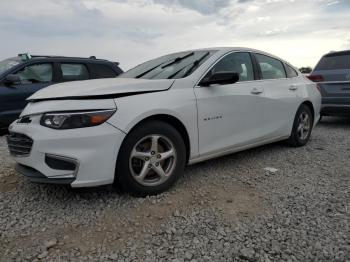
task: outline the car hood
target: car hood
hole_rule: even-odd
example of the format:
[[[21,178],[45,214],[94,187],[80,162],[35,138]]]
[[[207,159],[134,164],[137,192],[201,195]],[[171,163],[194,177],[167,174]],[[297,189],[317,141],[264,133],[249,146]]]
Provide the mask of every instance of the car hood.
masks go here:
[[[175,81],[169,79],[153,80],[144,79],[124,78],[112,78],[110,79],[102,79],[78,81],[62,83],[53,85],[40,90],[28,98],[29,101],[51,100],[70,99],[79,99],[114,98],[124,96],[153,92],[164,91],[169,89]]]

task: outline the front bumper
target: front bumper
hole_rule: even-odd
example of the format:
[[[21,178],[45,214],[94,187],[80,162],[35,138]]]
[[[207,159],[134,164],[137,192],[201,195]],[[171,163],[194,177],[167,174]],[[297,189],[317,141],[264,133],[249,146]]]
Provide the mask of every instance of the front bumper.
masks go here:
[[[15,166],[16,171],[25,176],[32,182],[37,183],[51,184],[70,185],[75,181],[75,177],[69,178],[50,178],[46,176],[38,171],[30,167],[22,165],[17,163]]]
[[[14,122],[10,127],[10,133],[24,134],[34,140],[29,155],[14,155],[14,159],[18,163],[17,170],[29,178],[32,182],[61,184],[68,184],[74,187],[88,187],[104,185],[113,183],[118,152],[125,135],[124,133],[106,122],[98,126],[78,129],[60,130],[49,129],[40,125],[40,116],[32,116],[32,122],[29,124],[22,124]],[[75,165],[69,165],[69,161]],[[51,157],[51,162],[47,160]],[[59,161],[63,159],[68,161]]]

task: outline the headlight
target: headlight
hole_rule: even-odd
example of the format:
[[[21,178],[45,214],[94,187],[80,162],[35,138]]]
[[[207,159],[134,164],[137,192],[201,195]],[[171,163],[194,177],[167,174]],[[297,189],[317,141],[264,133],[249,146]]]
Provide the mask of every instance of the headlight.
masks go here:
[[[72,112],[67,112],[47,113],[43,115],[39,123],[43,126],[55,129],[68,129],[81,128],[95,126],[102,124],[106,121],[114,114],[116,110],[100,110],[96,111]]]

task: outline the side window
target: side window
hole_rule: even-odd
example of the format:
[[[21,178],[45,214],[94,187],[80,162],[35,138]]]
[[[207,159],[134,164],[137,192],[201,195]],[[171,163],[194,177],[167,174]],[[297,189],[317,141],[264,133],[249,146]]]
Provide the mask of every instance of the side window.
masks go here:
[[[239,75],[239,82],[248,81],[254,80],[254,71],[250,55],[251,54],[242,52],[243,53],[234,53],[227,55],[218,62],[208,73],[205,77],[205,79],[208,78],[215,73],[238,73]]]
[[[94,75],[98,78],[113,78],[117,76],[117,73],[113,71],[114,70],[110,67],[106,65],[102,64],[92,64],[92,65],[94,71]]]
[[[290,78],[297,77],[298,75],[298,74],[295,69],[290,66],[286,64],[285,63],[286,74],[287,72],[287,77]]]
[[[256,53],[256,57],[261,70],[263,79],[275,79],[286,78],[286,75],[284,67],[281,61],[278,60],[265,55],[257,54]]]
[[[31,65],[25,67],[16,73],[17,77],[18,75],[21,80],[21,83],[24,84],[43,83],[52,81],[53,73],[53,71],[52,64],[46,63],[43,64],[39,64]]]
[[[61,66],[62,76],[62,80],[65,81],[85,80],[89,79],[89,73],[86,66],[83,64],[78,64],[62,63]]]

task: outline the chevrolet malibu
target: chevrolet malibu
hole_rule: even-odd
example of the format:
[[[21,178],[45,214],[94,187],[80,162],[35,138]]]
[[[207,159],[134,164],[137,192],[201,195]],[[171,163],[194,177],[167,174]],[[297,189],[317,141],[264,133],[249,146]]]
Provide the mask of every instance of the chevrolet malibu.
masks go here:
[[[216,157],[277,141],[285,140],[292,146],[303,146],[308,142],[313,128],[319,118],[321,98],[317,85],[310,81],[286,61],[264,52],[245,48],[211,48],[170,54],[141,64],[123,74],[119,78],[74,82],[54,85],[39,91],[29,98],[29,103],[18,119],[10,125],[10,134],[7,139],[10,152],[17,162],[16,167],[18,171],[34,182],[43,183],[67,184],[73,187],[87,187],[113,184],[134,195],[141,196],[157,194],[166,190],[173,185],[183,172],[185,166]]]

